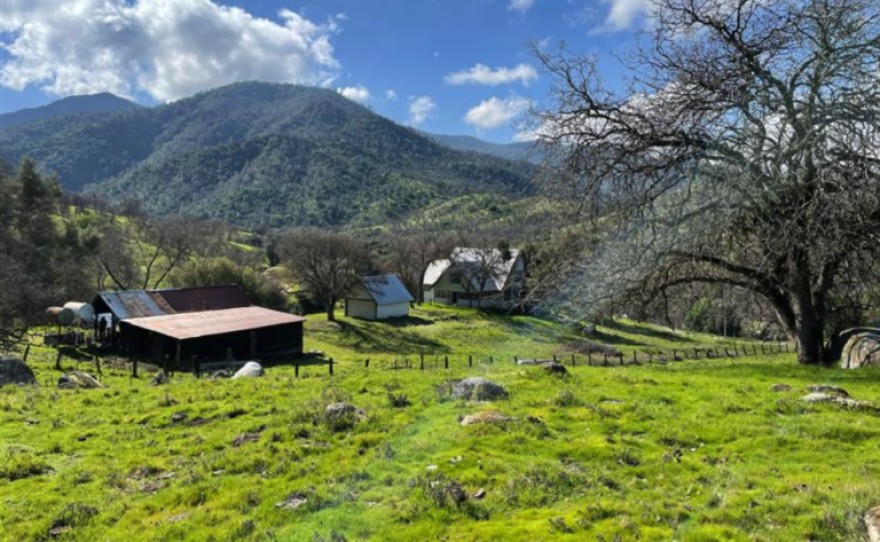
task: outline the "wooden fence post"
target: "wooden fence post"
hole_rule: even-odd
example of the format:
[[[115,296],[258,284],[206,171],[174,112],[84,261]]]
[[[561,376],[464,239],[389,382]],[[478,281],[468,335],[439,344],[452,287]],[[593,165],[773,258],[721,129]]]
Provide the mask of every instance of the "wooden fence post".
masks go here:
[[[58,353],[56,358],[55,369],[58,370],[62,370],[61,367],[61,360],[63,356],[63,353],[59,348]]]
[[[444,368],[447,369],[449,368],[449,359],[447,354],[444,359]]]
[[[637,351],[635,350],[633,350],[633,363],[636,364],[637,364]]]
[[[329,358],[329,375],[332,376],[334,375],[334,360],[331,356],[331,358]]]
[[[575,354],[571,354],[571,366],[576,366],[576,363]]]
[[[103,373],[101,367],[100,360],[97,355],[93,355],[94,360],[96,365],[96,369],[97,373],[101,376],[103,376]]]
[[[588,366],[591,366],[592,364],[592,351],[590,350],[588,350],[588,355],[587,353],[588,361]]]
[[[28,358],[31,346],[31,345],[32,344],[28,343],[25,350],[23,357],[23,362],[26,363]]]
[[[135,357],[132,362],[132,378],[138,378],[138,361],[136,357]]]
[[[621,366],[625,365],[624,364],[624,359],[622,351],[621,353],[620,351],[618,355],[619,357],[619,361]]]
[[[608,366],[608,355],[607,353],[603,353],[604,361],[604,365],[607,366]]]

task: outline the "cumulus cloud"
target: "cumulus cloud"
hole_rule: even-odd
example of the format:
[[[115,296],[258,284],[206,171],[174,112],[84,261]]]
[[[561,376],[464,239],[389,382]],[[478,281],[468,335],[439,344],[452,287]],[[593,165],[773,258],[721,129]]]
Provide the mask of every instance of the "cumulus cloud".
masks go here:
[[[508,10],[515,11],[519,11],[520,13],[524,13],[530,9],[534,4],[535,0],[510,0],[508,6]]]
[[[436,108],[436,104],[430,96],[420,96],[418,97],[411,97],[409,104],[409,123],[413,126],[417,126],[423,123],[433,112]]]
[[[479,63],[469,69],[451,73],[445,76],[444,81],[452,85],[477,84],[492,86],[517,82],[527,85],[538,78],[538,74],[535,68],[530,65],[522,63],[511,68],[503,67],[492,68]]]
[[[351,100],[362,103],[367,101],[372,97],[369,91],[364,85],[355,85],[357,86],[341,87],[336,90],[343,96]]]
[[[529,109],[531,103],[528,99],[519,97],[512,97],[505,99],[493,97],[482,102],[468,111],[464,118],[465,122],[479,129],[491,129],[507,124],[514,119]]]
[[[603,0],[611,6],[608,14],[605,19],[603,26],[603,30],[614,31],[623,30],[632,27],[635,22],[642,17],[649,14],[650,6],[650,0]]]
[[[173,100],[199,91],[242,80],[256,80],[328,85],[339,68],[330,39],[338,32],[338,16],[322,23],[313,22],[290,10],[280,10],[276,20],[255,17],[241,8],[223,6],[207,0],[67,0],[61,5],[55,0],[5,0],[0,15],[0,30],[10,36],[3,46],[9,58],[0,67],[0,85],[20,90],[35,84],[50,94],[63,95],[107,91],[126,96],[145,94],[161,101]]]
[[[385,96],[386,100],[391,101],[397,101],[398,97],[396,91],[392,89],[389,89],[385,91]]]

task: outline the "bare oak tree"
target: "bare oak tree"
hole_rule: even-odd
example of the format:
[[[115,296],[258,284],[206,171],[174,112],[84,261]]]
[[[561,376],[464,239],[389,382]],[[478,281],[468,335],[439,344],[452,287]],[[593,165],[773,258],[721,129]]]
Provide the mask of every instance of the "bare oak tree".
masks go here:
[[[567,53],[548,54],[535,47],[535,53],[555,78],[554,105],[535,114],[535,128],[550,153],[547,187],[578,202],[592,216],[602,215],[618,225],[557,306],[575,316],[626,290],[657,294],[677,285],[694,282],[729,284],[765,297],[797,349],[800,363],[816,363],[823,359],[827,322],[842,284],[864,284],[880,249],[880,26],[880,4],[862,0],[652,0],[652,29],[637,54],[626,63],[629,75],[627,89],[618,93],[601,84],[593,58]]]
[[[325,306],[328,321],[335,321],[334,310],[336,303],[340,300],[358,284],[361,276],[371,271],[373,266],[371,255],[361,241],[346,234],[314,229],[297,229],[282,235],[278,241],[278,250],[282,261],[290,270],[299,284],[310,297]]]
[[[386,264],[392,272],[397,274],[410,292],[414,294],[416,304],[424,303],[424,284],[425,274],[429,264],[433,261],[448,257],[454,245],[451,236],[439,231],[427,229],[416,231],[393,231],[388,235],[386,250]]]

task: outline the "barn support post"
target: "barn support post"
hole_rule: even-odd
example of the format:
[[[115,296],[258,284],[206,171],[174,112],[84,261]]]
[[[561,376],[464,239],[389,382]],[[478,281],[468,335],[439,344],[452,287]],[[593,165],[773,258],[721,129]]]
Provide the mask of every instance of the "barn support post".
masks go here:
[[[250,345],[250,360],[256,360],[257,358],[258,345],[257,342],[257,331],[252,329],[249,333]]]
[[[299,376],[299,369],[300,367],[299,360],[296,360],[295,363],[295,377],[298,378]]]
[[[329,375],[332,376],[334,375],[334,360],[331,356],[331,358],[329,358]]]
[[[178,370],[180,368],[181,364],[182,341],[177,339],[175,347],[175,366]]]
[[[132,378],[138,378],[138,361],[136,357],[132,360],[132,375],[131,373]]]

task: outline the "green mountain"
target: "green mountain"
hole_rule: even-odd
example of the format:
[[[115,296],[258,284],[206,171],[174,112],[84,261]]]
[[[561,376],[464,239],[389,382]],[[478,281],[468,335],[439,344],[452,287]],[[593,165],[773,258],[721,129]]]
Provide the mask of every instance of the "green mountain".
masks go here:
[[[537,164],[541,162],[542,154],[532,142],[519,142],[500,144],[490,142],[466,135],[451,135],[423,132],[424,135],[441,144],[454,149],[491,155],[511,160],[521,160]]]
[[[130,111],[141,107],[128,100],[109,93],[101,93],[92,95],[70,96],[40,107],[30,108],[0,115],[0,130],[50,117],[64,115],[86,115],[126,111]]]
[[[437,143],[410,128],[399,125],[327,89],[263,83],[237,83],[165,105],[97,116],[55,116],[0,130],[0,157],[14,163],[26,155],[34,158],[46,169],[57,173],[64,188],[97,193],[112,200],[140,199],[147,211],[161,214],[180,212],[223,218],[248,227],[366,225],[402,218],[427,204],[464,195],[486,193],[515,198],[530,194],[533,165],[475,153],[458,151]]]

